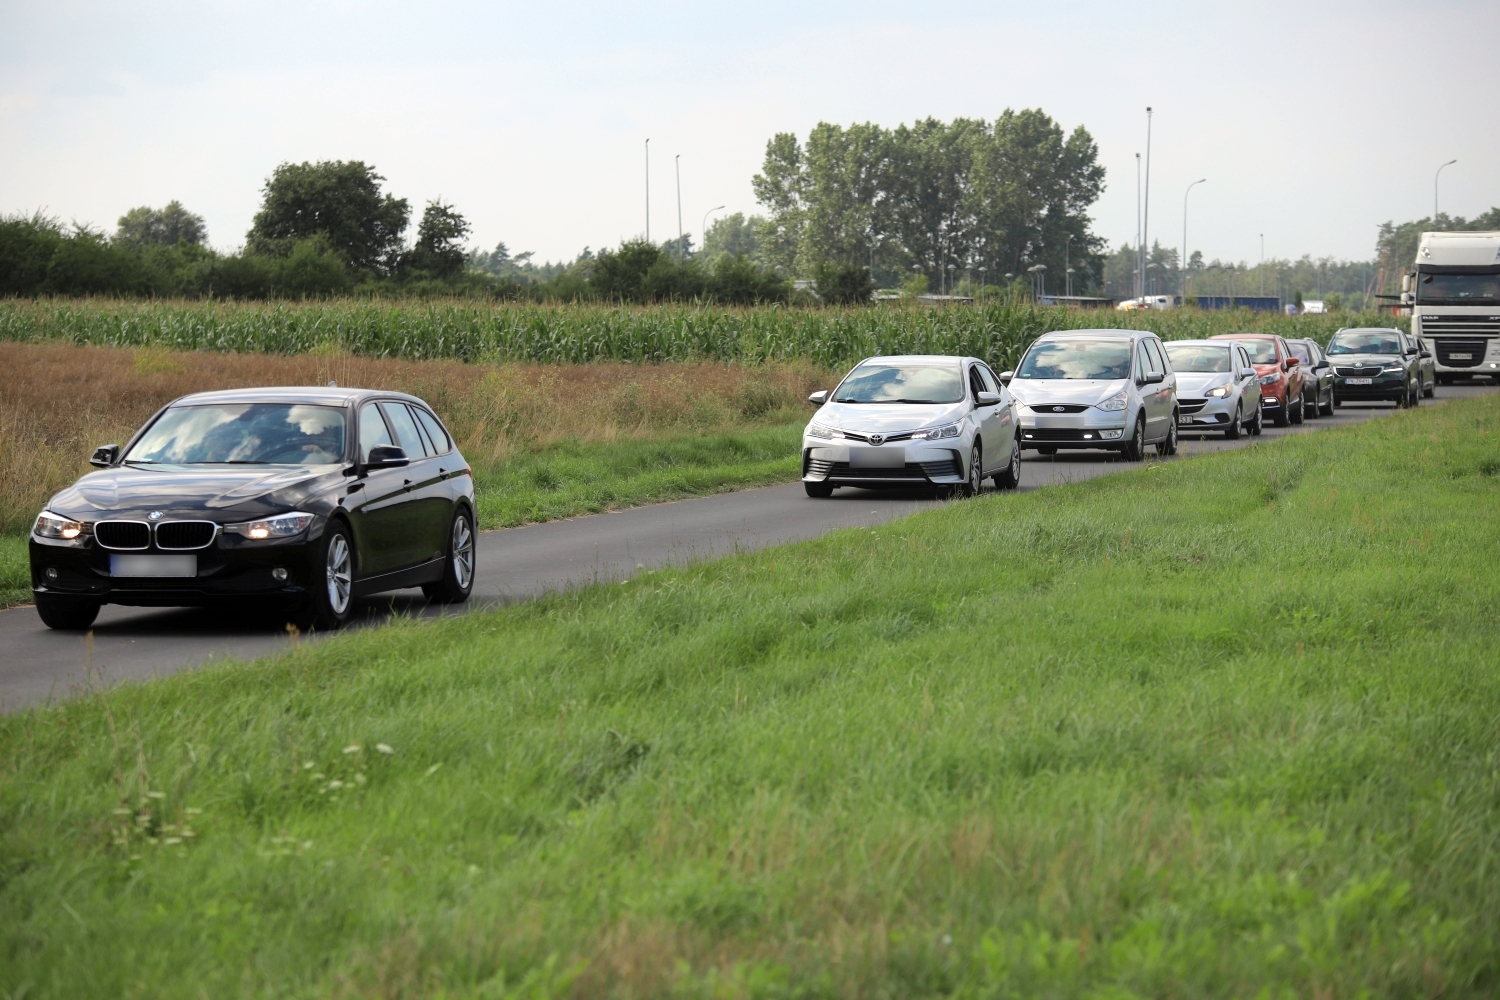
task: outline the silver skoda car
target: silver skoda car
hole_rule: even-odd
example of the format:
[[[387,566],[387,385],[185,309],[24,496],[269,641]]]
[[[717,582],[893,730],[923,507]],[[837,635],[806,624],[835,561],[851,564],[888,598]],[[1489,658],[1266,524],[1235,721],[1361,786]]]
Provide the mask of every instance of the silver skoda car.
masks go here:
[[[1147,443],[1154,443],[1159,456],[1176,452],[1178,411],[1175,374],[1156,335],[1145,331],[1090,329],[1047,333],[1032,344],[1015,371],[1000,375],[1019,403],[1023,447],[1054,455],[1060,449],[1099,448],[1119,451],[1130,461],[1143,459]]]
[[[1234,340],[1182,340],[1164,344],[1167,357],[1178,378],[1179,429],[1184,432],[1221,431],[1228,440],[1238,439],[1243,432],[1258,436],[1263,428],[1260,381],[1246,348]]]
[[[997,489],[1013,489],[1019,484],[1020,445],[1016,402],[985,363],[977,358],[948,356],[893,356],[866,359],[849,372],[835,390],[812,393],[808,400],[820,408],[805,429],[802,444],[802,474],[807,495],[828,498],[838,486],[870,488],[936,487],[969,496],[979,493],[984,477],[993,476]]]

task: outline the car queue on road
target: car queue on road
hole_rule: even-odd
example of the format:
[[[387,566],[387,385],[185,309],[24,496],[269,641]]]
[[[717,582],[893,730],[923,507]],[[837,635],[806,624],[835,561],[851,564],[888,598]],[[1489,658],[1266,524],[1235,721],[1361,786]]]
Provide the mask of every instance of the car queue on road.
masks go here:
[[[1161,457],[1176,453],[1179,432],[1221,434],[1227,439],[1260,435],[1267,420],[1279,428],[1330,415],[1346,401],[1385,400],[1407,408],[1432,395],[1435,378],[1431,355],[1416,339],[1398,329],[1343,329],[1326,344],[1259,333],[1225,334],[1206,339],[1165,342],[1147,330],[1081,329],[1046,333],[1028,346],[1016,368],[996,375],[983,360],[972,357],[921,355],[872,357],[857,364],[834,390],[813,393],[808,400],[820,408],[803,432],[801,476],[808,496],[826,499],[838,488],[929,487],[962,495],[977,494],[983,479],[993,474],[997,488],[1015,488],[1023,450],[1051,456],[1064,449],[1103,449],[1139,462],[1151,445]]]

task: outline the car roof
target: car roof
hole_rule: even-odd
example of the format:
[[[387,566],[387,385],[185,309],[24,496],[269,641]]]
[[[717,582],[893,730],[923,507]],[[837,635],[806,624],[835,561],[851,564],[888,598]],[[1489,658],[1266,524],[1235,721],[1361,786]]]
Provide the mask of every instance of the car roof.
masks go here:
[[[865,359],[859,364],[886,363],[897,363],[939,365],[955,365],[971,361],[978,361],[979,359],[966,356],[924,355],[893,355],[891,356],[876,356]]]
[[[1152,331],[1102,328],[1100,329],[1078,329],[1051,331],[1042,335],[1038,340],[1079,338],[1080,339],[1131,339],[1141,336],[1157,337]]]
[[[1336,333],[1353,332],[1370,332],[1393,333],[1403,333],[1399,328],[1360,327],[1358,328],[1342,328]]]
[[[1164,342],[1164,347],[1185,346],[1225,346],[1226,341],[1222,339],[1207,339],[1200,338],[1196,339],[1188,339],[1168,341]]]
[[[426,405],[422,400],[408,394],[391,391],[332,386],[326,387],[295,386],[291,387],[261,387],[208,391],[187,395],[173,401],[171,406],[235,403],[281,403],[315,405],[353,406],[369,398],[397,398]]]

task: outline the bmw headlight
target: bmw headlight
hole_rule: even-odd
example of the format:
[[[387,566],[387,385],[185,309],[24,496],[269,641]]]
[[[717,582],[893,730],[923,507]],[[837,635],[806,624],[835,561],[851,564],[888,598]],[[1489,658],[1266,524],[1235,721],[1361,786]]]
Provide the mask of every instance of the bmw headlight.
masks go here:
[[[239,535],[254,540],[262,540],[288,538],[301,534],[308,528],[314,519],[314,515],[301,512],[293,512],[261,520],[225,525],[223,531],[227,534]]]
[[[1273,385],[1280,381],[1282,375],[1278,372],[1265,375],[1260,377],[1259,382],[1263,385]]]
[[[1233,385],[1223,385],[1208,390],[1205,395],[1210,398],[1224,398],[1232,394],[1234,389]]]
[[[961,435],[961,423],[954,423],[939,427],[915,432],[911,435],[913,440],[932,440],[946,438],[955,438]]]
[[[828,427],[814,422],[809,424],[805,433],[811,437],[827,440],[838,439],[842,439],[844,436],[842,432],[834,428]]]
[[[72,541],[83,535],[84,527],[81,522],[61,517],[49,511],[43,511],[37,518],[32,531],[37,537]]]
[[[1106,411],[1121,411],[1127,408],[1129,401],[1128,393],[1124,390],[1095,405],[1100,409]]]

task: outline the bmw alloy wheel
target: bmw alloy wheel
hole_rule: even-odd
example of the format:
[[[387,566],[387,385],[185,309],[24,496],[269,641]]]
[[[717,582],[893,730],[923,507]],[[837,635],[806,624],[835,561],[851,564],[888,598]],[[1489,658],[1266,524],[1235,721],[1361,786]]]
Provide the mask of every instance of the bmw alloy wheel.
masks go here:
[[[452,540],[452,566],[454,577],[460,588],[466,590],[470,587],[474,571],[474,540],[467,516],[454,517]]]
[[[346,537],[343,533],[334,533],[328,544],[326,562],[326,582],[329,608],[337,615],[342,616],[348,608],[352,589],[352,557]]]

